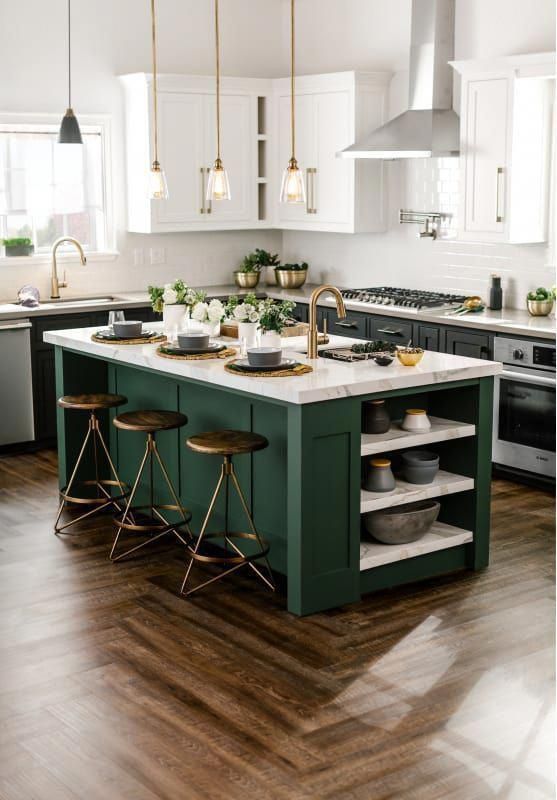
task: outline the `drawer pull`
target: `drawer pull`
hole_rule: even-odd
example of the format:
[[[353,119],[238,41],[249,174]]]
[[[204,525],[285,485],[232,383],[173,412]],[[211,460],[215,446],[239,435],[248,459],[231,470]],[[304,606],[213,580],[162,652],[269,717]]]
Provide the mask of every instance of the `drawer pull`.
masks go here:
[[[398,329],[399,330],[385,329],[379,329],[378,328],[377,333],[386,334],[396,336],[403,336],[404,334],[402,330]]]
[[[354,322],[344,322],[338,321],[334,323],[336,326],[351,329],[358,329],[358,324]]]

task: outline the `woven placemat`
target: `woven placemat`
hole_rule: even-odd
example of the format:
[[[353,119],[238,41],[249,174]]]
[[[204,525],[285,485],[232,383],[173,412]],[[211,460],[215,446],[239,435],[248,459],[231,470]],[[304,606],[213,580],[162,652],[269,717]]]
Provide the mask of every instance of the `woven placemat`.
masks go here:
[[[278,377],[299,376],[310,373],[314,370],[311,366],[304,364],[300,364],[288,370],[249,372],[244,371],[239,368],[233,368],[237,360],[238,359],[228,362],[224,367],[226,371],[232,374],[245,376],[246,377]]]
[[[130,345],[158,343],[166,341],[166,336],[162,334],[155,337],[141,337],[132,339],[128,338],[124,339],[106,339],[93,334],[90,339],[95,342],[110,345]]]
[[[236,355],[237,353],[236,349],[228,347],[220,351],[209,353],[191,355],[173,354],[163,352],[162,346],[159,346],[155,352],[161,357],[176,360],[197,360],[220,359],[229,358]]]

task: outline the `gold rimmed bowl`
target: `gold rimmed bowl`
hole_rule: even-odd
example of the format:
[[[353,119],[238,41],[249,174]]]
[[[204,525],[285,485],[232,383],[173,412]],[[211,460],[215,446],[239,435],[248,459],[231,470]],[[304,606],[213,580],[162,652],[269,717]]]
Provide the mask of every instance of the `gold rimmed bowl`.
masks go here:
[[[405,366],[415,366],[421,362],[425,351],[421,348],[407,347],[396,350],[396,354],[397,358],[400,363]]]

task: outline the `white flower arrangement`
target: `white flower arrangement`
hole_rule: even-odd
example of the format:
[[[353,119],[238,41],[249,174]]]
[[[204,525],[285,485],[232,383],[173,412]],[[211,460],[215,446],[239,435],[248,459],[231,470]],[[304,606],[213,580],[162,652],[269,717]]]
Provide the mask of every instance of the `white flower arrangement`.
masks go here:
[[[225,311],[224,307],[220,300],[214,299],[207,303],[202,301],[195,304],[192,309],[191,316],[192,319],[198,322],[203,323],[209,322],[214,323],[220,322],[224,319]]]
[[[239,322],[245,322],[258,323],[260,318],[260,308],[250,303],[245,302],[236,306],[233,311],[234,318]]]
[[[172,286],[172,284],[166,284],[162,295],[162,299],[165,304],[176,304],[178,301],[178,295],[176,291]]]

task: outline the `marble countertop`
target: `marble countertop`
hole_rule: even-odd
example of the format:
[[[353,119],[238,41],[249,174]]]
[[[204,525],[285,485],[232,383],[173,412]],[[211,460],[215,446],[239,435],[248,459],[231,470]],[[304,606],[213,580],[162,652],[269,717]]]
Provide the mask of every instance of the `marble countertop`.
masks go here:
[[[222,360],[188,361],[176,361],[162,358],[156,354],[156,344],[119,346],[92,342],[91,336],[97,328],[82,328],[78,329],[44,333],[44,341],[79,352],[91,354],[113,362],[151,369],[159,373],[177,376],[292,404],[303,404],[382,392],[403,388],[429,385],[495,375],[503,369],[499,363],[427,351],[417,367],[404,367],[395,360],[389,367],[380,367],[371,361],[355,364],[335,362],[321,358],[310,362],[314,369],[312,373],[294,377],[266,378],[233,375],[225,371]],[[305,349],[306,343],[305,337],[283,339],[283,347],[286,357],[295,357],[304,364],[309,361],[299,352]],[[345,345],[357,340],[331,336],[327,347]],[[158,330],[162,325],[158,323],[152,326]],[[232,340],[226,339],[226,344],[232,344]]]
[[[525,309],[505,309],[501,311],[486,311],[460,316],[449,315],[445,310],[433,309],[419,311],[400,307],[374,305],[347,300],[345,306],[349,310],[416,320],[517,336],[525,336],[546,339],[556,339],[554,314],[547,317],[531,317]],[[70,297],[62,303],[44,303],[35,309],[27,309],[11,303],[0,304],[0,320],[34,317],[92,310],[100,311],[121,308],[145,307],[150,304],[147,292],[118,292],[113,295],[109,293],[114,299],[105,303],[93,302],[89,303],[82,301],[72,302]],[[299,303],[308,303],[315,285],[307,285],[297,290],[286,290],[261,284],[255,291],[262,296],[266,295],[275,299],[289,299]],[[215,296],[227,296],[231,294],[246,294],[246,290],[240,290],[233,285],[218,285],[207,287],[209,294]],[[320,305],[330,308],[334,307],[334,300],[326,295],[320,301]]]

